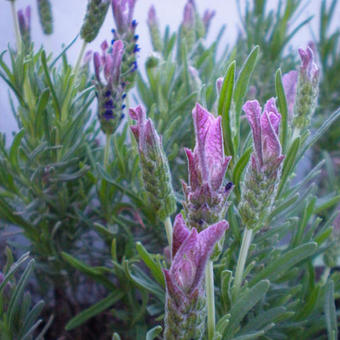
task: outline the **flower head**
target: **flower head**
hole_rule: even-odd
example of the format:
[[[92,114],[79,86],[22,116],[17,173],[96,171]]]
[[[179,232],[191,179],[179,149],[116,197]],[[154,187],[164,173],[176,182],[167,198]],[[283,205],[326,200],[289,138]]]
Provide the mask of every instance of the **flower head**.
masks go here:
[[[121,40],[117,40],[113,46],[111,52],[109,52],[107,43],[105,40],[101,45],[102,53],[95,52],[93,56],[96,79],[96,87],[98,98],[98,115],[101,125],[103,131],[108,134],[112,134],[116,129],[120,121],[123,116],[122,111],[126,105],[123,104],[124,98],[124,88],[123,83],[121,80],[121,64],[124,51],[124,46]]]
[[[278,168],[285,157],[281,154],[282,150],[278,135],[279,135],[279,128],[281,116],[276,107],[274,98],[270,98],[266,103],[263,112],[259,103],[257,100],[248,101],[244,104],[243,109],[245,112],[250,125],[252,129],[254,145],[254,152],[252,156],[252,164],[260,171],[274,170]]]
[[[182,215],[178,214],[175,219],[173,233],[173,245],[172,254],[173,258],[170,270],[164,270],[168,294],[180,305],[184,304],[194,296],[198,294],[202,294],[203,289],[202,284],[206,264],[210,257],[214,249],[215,244],[221,239],[228,227],[228,223],[224,220],[217,223],[198,233],[196,229],[189,230],[186,225]]]
[[[196,144],[194,150],[185,149],[188,161],[189,179],[189,184],[182,183],[186,199],[184,206],[186,210],[190,226],[195,227],[200,230],[206,226],[221,220],[224,216],[227,206],[227,201],[232,185],[230,182],[227,186],[223,186],[226,170],[231,157],[225,157],[221,121],[221,117],[216,118],[201,106],[197,103],[193,111],[193,116],[196,139]]]

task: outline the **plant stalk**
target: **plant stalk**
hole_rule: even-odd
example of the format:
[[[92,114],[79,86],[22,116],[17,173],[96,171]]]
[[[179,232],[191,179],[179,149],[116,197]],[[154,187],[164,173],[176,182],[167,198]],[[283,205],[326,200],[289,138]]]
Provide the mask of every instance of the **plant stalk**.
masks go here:
[[[206,291],[207,297],[207,324],[208,340],[212,340],[214,336],[215,330],[215,307],[214,286],[214,278],[213,265],[213,261],[209,260],[206,267],[205,276]]]
[[[110,146],[111,138],[111,134],[105,134],[106,138],[105,140],[104,157],[104,169],[107,170],[109,165]]]
[[[17,49],[18,53],[21,53],[22,45],[22,40],[21,38],[19,26],[17,14],[15,3],[15,1],[11,1],[11,10],[13,18],[14,28],[15,32]]]
[[[164,221],[165,228],[169,246],[170,250],[171,257],[172,259],[172,246],[173,238],[172,223],[170,217],[168,216]]]
[[[82,46],[79,54],[77,60],[74,70],[74,73],[76,79],[80,66],[81,62],[83,58],[84,53],[87,45],[87,43],[84,39],[82,45]]]
[[[238,293],[241,286],[246,261],[249,249],[252,239],[253,230],[251,229],[245,228],[243,235],[241,246],[236,268],[234,286],[234,297]]]

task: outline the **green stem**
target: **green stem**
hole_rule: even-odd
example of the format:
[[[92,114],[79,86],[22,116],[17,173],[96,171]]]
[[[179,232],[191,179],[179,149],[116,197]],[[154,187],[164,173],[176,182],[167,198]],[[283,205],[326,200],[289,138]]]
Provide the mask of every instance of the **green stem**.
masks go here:
[[[111,134],[107,134],[104,136],[106,136],[104,152],[104,169],[107,170],[109,165],[109,158],[110,150]]]
[[[322,285],[325,285],[327,282],[329,275],[331,271],[331,268],[327,266],[324,271],[323,273],[320,281]]]
[[[74,70],[75,79],[77,75],[80,67],[81,62],[83,58],[84,53],[87,45],[87,43],[84,39],[82,45],[79,55],[78,56],[78,57]]]
[[[167,217],[164,221],[165,228],[167,237],[170,250],[171,255],[172,257],[172,244],[173,236],[172,227],[172,223],[170,217]]]
[[[242,281],[245,265],[248,253],[249,248],[252,240],[252,236],[253,230],[251,229],[245,228],[243,235],[242,242],[236,268],[234,284],[234,289],[233,294],[235,297],[238,293],[242,283]]]
[[[214,282],[213,261],[209,260],[206,268],[205,277],[206,290],[207,298],[207,323],[208,339],[211,340],[213,339],[215,331],[215,307],[214,286]]]
[[[18,20],[17,13],[15,5],[15,1],[11,1],[11,10],[13,18],[14,27],[16,38],[16,40],[17,50],[19,54],[21,51],[22,45],[22,41],[20,33],[19,25]]]

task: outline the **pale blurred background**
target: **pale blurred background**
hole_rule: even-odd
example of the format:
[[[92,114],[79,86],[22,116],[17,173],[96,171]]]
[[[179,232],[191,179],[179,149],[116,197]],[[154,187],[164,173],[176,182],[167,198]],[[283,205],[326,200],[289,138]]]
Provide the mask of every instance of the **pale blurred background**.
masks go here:
[[[58,54],[63,44],[67,44],[75,38],[81,27],[87,4],[87,0],[65,0],[51,1],[53,9],[54,23],[54,33],[50,36],[43,35],[39,22],[36,5],[36,0],[16,0],[17,9],[23,8],[28,5],[32,5],[32,38],[37,48],[43,44],[47,51]],[[146,24],[147,13],[150,6],[154,3],[162,30],[168,23],[172,30],[176,30],[182,19],[182,13],[186,0],[138,0],[136,5],[135,16],[138,23],[137,31],[140,37],[139,44],[141,48],[139,63],[142,67],[144,60],[151,50],[148,30]],[[201,14],[207,8],[215,10],[216,14],[211,25],[207,41],[214,41],[218,31],[223,24],[227,24],[227,30],[223,38],[225,43],[234,41],[240,28],[240,20],[235,0],[196,0],[196,4]],[[312,40],[313,32],[317,32],[319,11],[321,0],[308,1],[306,6],[301,8],[300,22],[311,15],[315,16],[311,23],[300,30],[291,43],[294,47],[305,46],[308,40]],[[14,47],[15,39],[9,1],[0,0],[0,52],[6,49],[9,44]],[[0,132],[11,132],[16,129],[16,124],[10,110],[8,96],[8,87],[0,78]],[[112,15],[110,11],[98,37],[93,43],[89,44],[88,49],[98,49],[101,42],[105,39],[112,40],[111,30],[114,26]],[[73,63],[76,59],[81,45],[79,39],[68,52],[68,57]],[[279,0],[268,0],[268,9],[278,6]],[[339,5],[334,16],[340,18],[340,7]],[[240,0],[241,7],[245,5],[246,0]]]

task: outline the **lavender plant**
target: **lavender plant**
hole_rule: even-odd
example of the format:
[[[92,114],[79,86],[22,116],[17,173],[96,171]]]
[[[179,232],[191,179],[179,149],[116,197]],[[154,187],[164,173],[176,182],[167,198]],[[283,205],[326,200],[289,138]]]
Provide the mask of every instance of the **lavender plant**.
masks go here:
[[[67,59],[68,45],[56,57],[25,42],[29,32],[25,12],[14,16],[18,45],[0,55],[0,76],[9,87],[12,111],[20,130],[10,139],[0,135],[0,247],[10,244],[17,254],[28,249],[36,264],[34,272],[26,254],[11,266],[11,253],[7,250],[7,266],[0,258],[0,339],[53,339],[62,337],[76,339],[206,339],[210,340],[273,339],[338,339],[338,302],[340,291],[338,266],[339,216],[335,208],[340,199],[334,188],[317,186],[325,178],[324,161],[312,165],[305,177],[298,177],[306,153],[329,131],[333,131],[340,110],[336,109],[318,126],[313,124],[324,108],[322,78],[319,83],[319,63],[313,46],[284,54],[291,37],[308,21],[298,22],[290,32],[291,17],[298,11],[299,2],[288,0],[275,12],[265,12],[265,1],[255,1],[242,18],[245,32],[231,48],[224,46],[221,55],[216,52],[223,28],[211,45],[205,40],[212,29],[214,11],[206,10],[202,16],[195,1],[190,0],[184,5],[183,18],[177,31],[172,33],[157,16],[155,6],[149,9],[147,20],[153,51],[146,61],[144,75],[137,60],[138,48],[137,22],[133,19],[136,0],[95,1],[90,0],[80,34],[83,44],[74,68]],[[87,43],[95,39],[111,6],[114,20],[113,41],[101,43],[99,52],[86,51]],[[36,304],[31,308],[31,301],[23,292],[25,284]],[[37,320],[43,306],[41,296],[46,300],[42,322]],[[13,273],[22,267],[23,273],[16,283]],[[299,54],[301,59],[300,70],[294,71]],[[129,107],[132,99],[138,106]],[[9,3],[15,10],[15,0]]]

